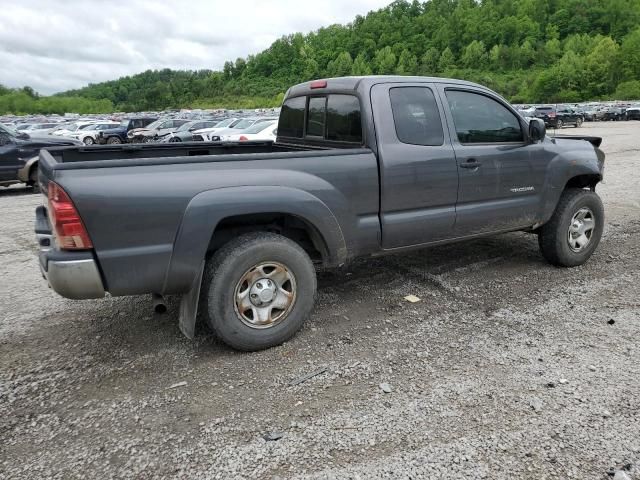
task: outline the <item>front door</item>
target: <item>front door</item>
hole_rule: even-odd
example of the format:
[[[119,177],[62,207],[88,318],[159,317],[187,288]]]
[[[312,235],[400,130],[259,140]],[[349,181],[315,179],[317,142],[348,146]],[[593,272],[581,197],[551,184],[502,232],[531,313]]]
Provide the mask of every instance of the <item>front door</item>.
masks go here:
[[[446,114],[459,173],[459,190],[456,208],[456,237],[515,229],[531,226],[537,222],[547,166],[550,159],[544,152],[542,144],[528,142],[527,123],[499,98],[484,90],[453,85],[447,86],[441,85],[438,90],[444,102],[448,107]]]
[[[455,220],[455,206],[458,188],[458,176],[454,153],[443,119],[443,108],[433,85],[428,83],[389,83],[375,85],[371,91],[380,166],[381,199],[380,216],[382,231],[382,245],[384,250],[428,243],[452,237]]]

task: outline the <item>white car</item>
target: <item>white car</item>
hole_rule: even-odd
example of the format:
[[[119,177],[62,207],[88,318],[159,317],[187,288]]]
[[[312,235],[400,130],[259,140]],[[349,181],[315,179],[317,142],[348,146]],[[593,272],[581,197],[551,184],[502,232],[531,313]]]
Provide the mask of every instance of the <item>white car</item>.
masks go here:
[[[213,127],[201,129],[197,130],[193,132],[193,140],[203,141],[209,141],[212,133],[231,128],[242,120],[238,118],[232,117],[223,120],[218,123]]]
[[[275,141],[277,136],[277,120],[269,120],[271,121],[257,123],[237,133],[224,135],[221,136],[221,141],[230,142],[255,141]]]
[[[115,128],[120,124],[117,122],[105,122],[103,123],[99,123],[91,124],[79,129],[75,132],[69,135],[69,137],[75,138],[81,141],[86,145],[91,145],[95,144],[98,135],[100,131]]]
[[[205,140],[212,141],[221,141],[224,136],[234,135],[243,131],[257,124],[262,123],[268,122],[277,121],[277,118],[273,117],[254,117],[250,118],[244,118],[237,123],[231,127],[224,129],[218,130],[214,132],[209,134]]]
[[[51,132],[52,135],[59,136],[70,136],[75,133],[80,129],[82,129],[94,124],[98,122],[94,121],[77,121],[77,122],[62,124],[56,129]]]

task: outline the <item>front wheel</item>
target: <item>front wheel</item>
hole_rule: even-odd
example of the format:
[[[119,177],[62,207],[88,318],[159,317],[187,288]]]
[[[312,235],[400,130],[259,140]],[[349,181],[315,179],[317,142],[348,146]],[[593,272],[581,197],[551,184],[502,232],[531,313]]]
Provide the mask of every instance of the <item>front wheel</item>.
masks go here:
[[[556,129],[560,129],[562,128],[564,124],[562,120],[561,119],[557,119],[556,124]]]
[[[89,136],[83,139],[83,143],[88,146],[93,145],[94,143],[94,139],[91,137]]]
[[[581,127],[583,123],[583,119],[582,118],[578,118],[576,122],[576,128],[580,128]]]
[[[107,140],[107,144],[121,144],[122,142],[119,137],[109,137]]]
[[[554,213],[549,222],[541,227],[538,238],[541,251],[546,260],[555,266],[572,267],[584,264],[590,257],[598,246],[604,228],[604,208],[599,196],[594,191],[579,189],[569,189],[564,191]]]
[[[203,285],[204,310],[209,326],[221,340],[233,348],[245,351],[255,351],[278,345],[292,337],[301,327],[313,308],[316,289],[316,276],[313,264],[309,256],[298,244],[283,236],[266,232],[244,234],[224,245],[207,263]]]

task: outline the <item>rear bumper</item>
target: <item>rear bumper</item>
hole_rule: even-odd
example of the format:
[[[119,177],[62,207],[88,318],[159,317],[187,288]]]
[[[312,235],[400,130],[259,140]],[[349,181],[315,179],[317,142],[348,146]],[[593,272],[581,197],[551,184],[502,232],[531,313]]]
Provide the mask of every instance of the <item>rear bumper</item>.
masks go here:
[[[105,296],[105,290],[97,263],[91,251],[61,251],[53,249],[53,240],[44,207],[37,207],[36,212],[36,236],[39,246],[39,265],[43,277],[54,291],[64,297],[72,299],[82,299],[101,298]]]

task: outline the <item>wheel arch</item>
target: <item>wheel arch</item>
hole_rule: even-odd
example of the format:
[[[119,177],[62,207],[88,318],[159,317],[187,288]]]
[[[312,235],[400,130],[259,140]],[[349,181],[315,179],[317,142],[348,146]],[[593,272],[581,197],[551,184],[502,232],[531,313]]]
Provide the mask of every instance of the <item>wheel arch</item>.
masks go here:
[[[269,186],[223,188],[201,192],[192,199],[186,209],[175,239],[173,252],[165,280],[164,293],[181,293],[189,289],[199,267],[208,254],[236,235],[257,230],[278,231],[297,241],[295,232],[303,233],[320,255],[324,264],[330,266],[340,265],[347,259],[347,249],[343,233],[337,220],[329,208],[319,199],[308,192],[289,187]],[[310,247],[302,236],[302,247]]]

